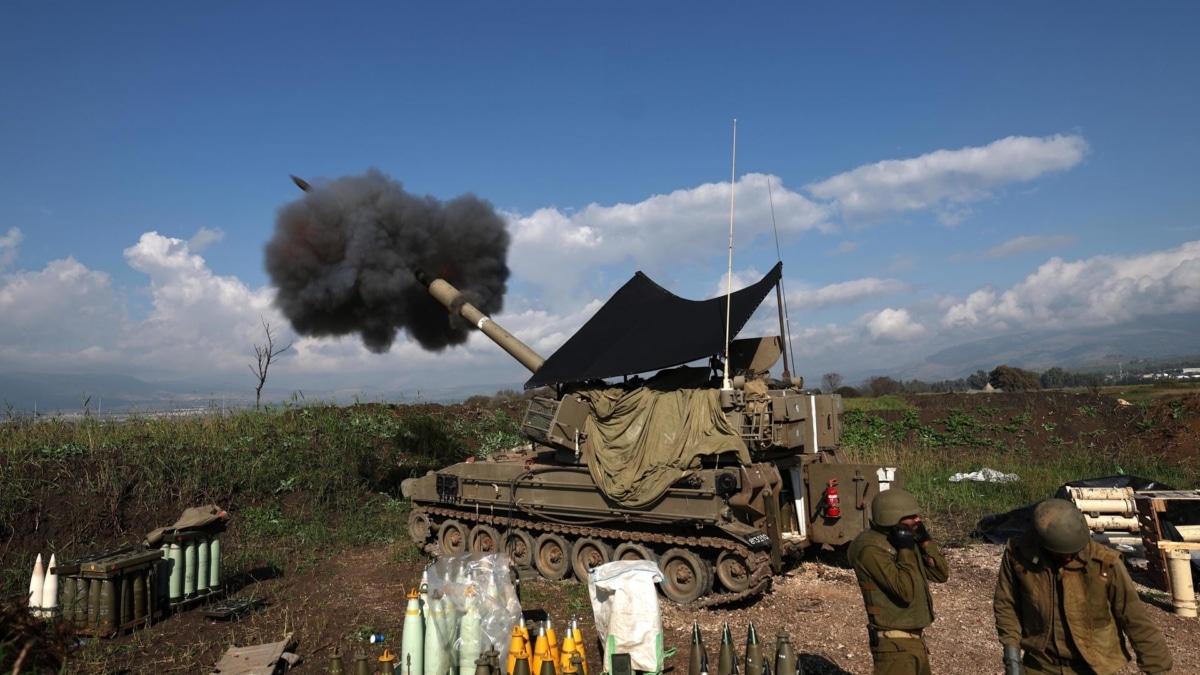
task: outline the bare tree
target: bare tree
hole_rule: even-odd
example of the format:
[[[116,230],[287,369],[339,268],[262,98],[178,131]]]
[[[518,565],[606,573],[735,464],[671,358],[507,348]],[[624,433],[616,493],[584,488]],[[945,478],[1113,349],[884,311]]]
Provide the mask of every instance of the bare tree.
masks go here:
[[[277,349],[275,343],[275,332],[267,321],[260,316],[266,337],[266,346],[254,345],[256,356],[256,363],[248,366],[258,380],[256,388],[256,409],[260,409],[261,392],[264,387],[270,365],[276,358],[291,348],[292,343]]]
[[[903,385],[899,381],[887,376],[875,376],[868,379],[863,386],[864,393],[871,397],[880,397],[899,393],[903,391]]]
[[[833,372],[822,374],[821,384],[822,382],[822,390],[826,393],[834,393],[842,384],[843,378],[839,373]]]

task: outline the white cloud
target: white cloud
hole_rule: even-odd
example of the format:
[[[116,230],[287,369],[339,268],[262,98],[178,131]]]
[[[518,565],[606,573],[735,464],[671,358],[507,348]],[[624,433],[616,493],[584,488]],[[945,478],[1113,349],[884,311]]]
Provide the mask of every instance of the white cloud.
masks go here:
[[[926,334],[926,328],[912,318],[907,309],[897,309],[887,308],[865,318],[865,326],[870,337],[875,340],[901,342],[915,339]]]
[[[23,239],[23,235],[20,229],[12,226],[5,235],[0,236],[0,271],[2,271],[16,259],[19,245]]]
[[[248,366],[263,338],[260,316],[279,330],[278,342],[294,346],[272,371],[270,385],[296,390],[373,387],[410,391],[435,384],[514,383],[527,373],[483,335],[474,333],[464,346],[430,354],[401,336],[388,354],[370,354],[354,336],[336,339],[297,336],[272,305],[273,288],[250,288],[237,277],[215,275],[201,251],[215,261],[224,232],[204,227],[188,240],[148,232],[125,251],[126,262],[147,279],[143,288],[114,288],[112,278],[71,258],[52,261],[41,270],[0,275],[0,369],[102,366],[149,380],[169,375],[222,374],[253,392]],[[1009,290],[984,287],[964,298],[949,298],[934,289],[916,288],[897,278],[868,277],[812,288],[789,288],[788,302],[795,318],[825,322],[817,326],[791,325],[798,371],[813,377],[827,371],[891,366],[962,338],[968,331],[1103,325],[1151,314],[1200,310],[1200,241],[1174,249],[1124,257],[1104,256],[1068,263],[1054,257]],[[527,216],[511,215],[513,289],[496,321],[543,356],[549,356],[590,317],[636,267],[691,298],[725,294],[729,204],[728,185],[715,183],[653,196],[637,204],[590,205],[578,211],[546,207]],[[939,211],[945,218],[964,217],[970,200],[984,197],[1000,187],[1077,164],[1087,147],[1081,138],[1062,136],[1042,139],[1010,138],[980,148],[932,153],[916,159],[867,166],[820,183],[830,189],[824,203],[787,190],[773,177],[752,173],[738,180],[735,246],[756,240],[775,257],[767,183],[770,179],[781,239],[835,231],[832,220],[838,208],[857,216],[921,208]],[[996,257],[1066,245],[1067,237],[1017,237],[981,255]],[[779,328],[772,293],[742,335],[774,334]],[[916,260],[903,251],[885,252],[867,274],[911,268]],[[146,294],[153,304],[143,320],[130,317],[122,301],[127,294]],[[0,265],[13,260],[23,235],[16,227],[0,238]],[[734,274],[734,290],[762,278],[759,269],[747,265]],[[803,252],[783,255],[790,261],[826,249],[806,241]],[[828,186],[871,192],[858,203]],[[832,253],[855,251],[860,240],[837,243]],[[843,310],[854,305],[858,319]],[[833,315],[845,324],[827,323]]]
[[[881,161],[808,185],[809,192],[818,199],[834,201],[847,221],[873,221],[889,213],[934,209],[946,225],[955,225],[971,212],[965,205],[990,197],[993,189],[1009,184],[1030,181],[1046,173],[1069,169],[1081,162],[1089,146],[1081,136],[1061,134],[1042,138],[1011,136],[980,147],[968,147],[957,150],[940,150],[909,159]]]
[[[1055,257],[1007,291],[1001,292],[989,287],[981,288],[948,309],[941,320],[944,327],[985,327],[992,330],[1006,330],[1028,328],[1051,329],[1118,324],[1145,316],[1200,310],[1200,241],[1192,241],[1173,249],[1134,256],[1100,256],[1069,263]]]
[[[791,337],[789,352],[795,359],[791,364],[793,372],[800,374],[806,373],[810,380],[830,370],[830,356],[853,352],[857,353],[862,341],[860,333],[851,328],[834,324],[826,324],[818,326],[792,326],[789,330]]]
[[[277,339],[283,345],[294,339],[286,322],[271,305],[273,290],[266,288],[252,290],[235,277],[214,275],[202,256],[193,252],[186,241],[149,232],[142,235],[137,244],[124,250],[125,258],[131,267],[149,276],[153,308],[147,317],[121,344],[135,362],[161,364],[181,359],[207,364],[209,368],[224,372],[244,368],[247,354],[253,355],[253,344],[265,342],[262,319],[278,330]],[[188,346],[185,354],[180,352],[180,344]]]
[[[1041,138],[1007,137],[984,146],[932,152],[916,158],[878,162],[806,186],[817,201],[784,187],[778,177],[761,174],[745,174],[735,184],[734,245],[743,249],[757,241],[773,243],[775,226],[784,240],[805,232],[836,232],[833,219],[838,210],[847,221],[875,219],[886,214],[917,210],[934,210],[944,223],[955,224],[970,215],[969,203],[989,197],[994,190],[1008,184],[1028,181],[1052,171],[1069,169],[1081,161],[1088,147],[1082,136],[1060,135]],[[544,208],[527,215],[506,213],[513,238],[509,263],[516,277],[537,288],[537,295],[550,306],[566,308],[595,269],[616,265],[644,270],[653,277],[679,262],[715,267],[728,245],[730,186],[723,181],[651,196],[639,202],[604,205],[593,203],[578,210]],[[842,241],[832,254],[848,253],[861,245],[859,241]]]
[[[282,345],[291,338],[285,322],[270,306],[271,289],[250,290],[238,278],[215,276],[202,258],[191,251],[187,242],[150,232],[143,235],[137,244],[124,251],[129,266],[148,275],[153,307],[141,322],[130,317],[108,273],[89,269],[72,257],[48,262],[43,270],[18,272],[0,277],[0,313],[7,319],[0,323],[0,365],[4,368],[43,368],[49,370],[103,366],[142,376],[168,376],[172,374],[242,372],[253,353],[253,343],[265,341],[260,316],[279,329]],[[212,234],[200,231],[198,238],[206,241]]]
[[[984,253],[981,257],[988,258],[995,258],[1006,257],[1023,253],[1052,249],[1068,245],[1076,241],[1076,237],[1043,235],[1045,236],[1021,236],[1010,240]]]
[[[188,242],[189,249],[194,252],[201,253],[212,244],[223,240],[225,235],[224,231],[219,228],[211,228],[201,227],[193,237]]]
[[[7,367],[25,369],[67,364],[83,365],[102,360],[122,329],[124,309],[118,301],[108,274],[90,270],[73,258],[52,261],[41,271],[9,274],[0,277],[0,334],[4,358],[14,358]]]
[[[711,284],[709,293],[702,298],[698,297],[684,296],[690,299],[709,299],[725,295],[729,292],[735,292],[759,282],[766,275],[752,267],[744,270],[734,270],[732,275],[727,273],[721,274],[719,278]]]
[[[552,208],[541,209],[528,216],[509,214],[513,242],[509,261],[515,275],[561,300],[576,291],[591,269],[617,263],[630,264],[651,274],[686,260],[704,264],[728,250],[730,190],[727,183],[709,183],[697,187],[654,196],[635,204],[600,205],[593,203],[574,213]],[[736,247],[760,237],[772,236],[771,199],[781,237],[812,230],[830,231],[830,208],[784,188],[777,177],[749,173],[738,180],[735,197],[734,234]]]
[[[833,284],[816,289],[802,289],[789,292],[787,298],[789,309],[806,310],[845,305],[906,291],[909,287],[904,282],[894,279],[881,279],[871,277]]]

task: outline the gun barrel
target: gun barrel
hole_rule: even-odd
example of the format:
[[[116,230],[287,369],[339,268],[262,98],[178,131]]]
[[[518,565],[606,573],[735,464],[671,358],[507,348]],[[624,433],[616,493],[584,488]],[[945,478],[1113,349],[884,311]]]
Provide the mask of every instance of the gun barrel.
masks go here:
[[[472,324],[524,366],[532,373],[536,373],[546,360],[467,301],[459,290],[441,278],[432,278],[423,270],[415,267],[414,272],[417,279],[429,290],[430,294],[452,313],[461,316]]]

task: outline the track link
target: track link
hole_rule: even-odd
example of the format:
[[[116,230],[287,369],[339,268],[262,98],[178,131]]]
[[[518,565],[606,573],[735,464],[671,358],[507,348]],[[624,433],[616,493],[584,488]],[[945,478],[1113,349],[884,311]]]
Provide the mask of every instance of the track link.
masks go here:
[[[737,592],[710,593],[682,606],[690,609],[716,606],[739,601],[762,594],[769,588],[772,578],[769,552],[753,550],[737,541],[723,537],[694,537],[621,529],[604,528],[539,521],[505,515],[501,516],[468,510],[431,506],[414,506],[414,512],[426,513],[433,525],[436,518],[455,518],[472,525],[482,523],[506,529],[520,529],[535,533],[551,532],[572,537],[591,537],[611,540],[685,547],[692,550],[700,549],[706,563],[712,566],[721,552],[726,550],[736,552],[744,558],[751,569],[749,585],[745,590]],[[435,538],[436,527],[432,527],[430,535],[435,541],[425,543],[424,550],[434,556],[442,554]]]

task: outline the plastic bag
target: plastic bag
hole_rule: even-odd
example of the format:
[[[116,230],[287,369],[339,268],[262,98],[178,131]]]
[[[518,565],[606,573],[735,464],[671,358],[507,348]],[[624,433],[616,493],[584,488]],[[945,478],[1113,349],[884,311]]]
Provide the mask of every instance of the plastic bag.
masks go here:
[[[652,562],[641,560],[621,560],[599,565],[589,572],[588,586],[597,632],[603,640],[605,672],[612,672],[611,656],[615,653],[629,653],[633,670],[661,673],[663,665],[663,637],[657,590],[653,585],[662,581],[661,570]]]
[[[459,664],[469,662],[473,673],[474,663],[481,653],[493,647],[499,654],[499,663],[506,663],[512,629],[523,614],[512,578],[509,557],[503,553],[463,553],[441,557],[427,567],[429,604],[437,604],[437,610],[430,613],[430,621],[437,627],[439,641],[448,660],[447,670],[457,673]],[[431,656],[426,648],[426,660]]]
[[[957,473],[949,477],[947,480],[955,483],[965,481],[998,483],[1011,482],[1019,480],[1018,474],[1012,473],[1005,473],[986,467],[978,471],[967,473]]]

